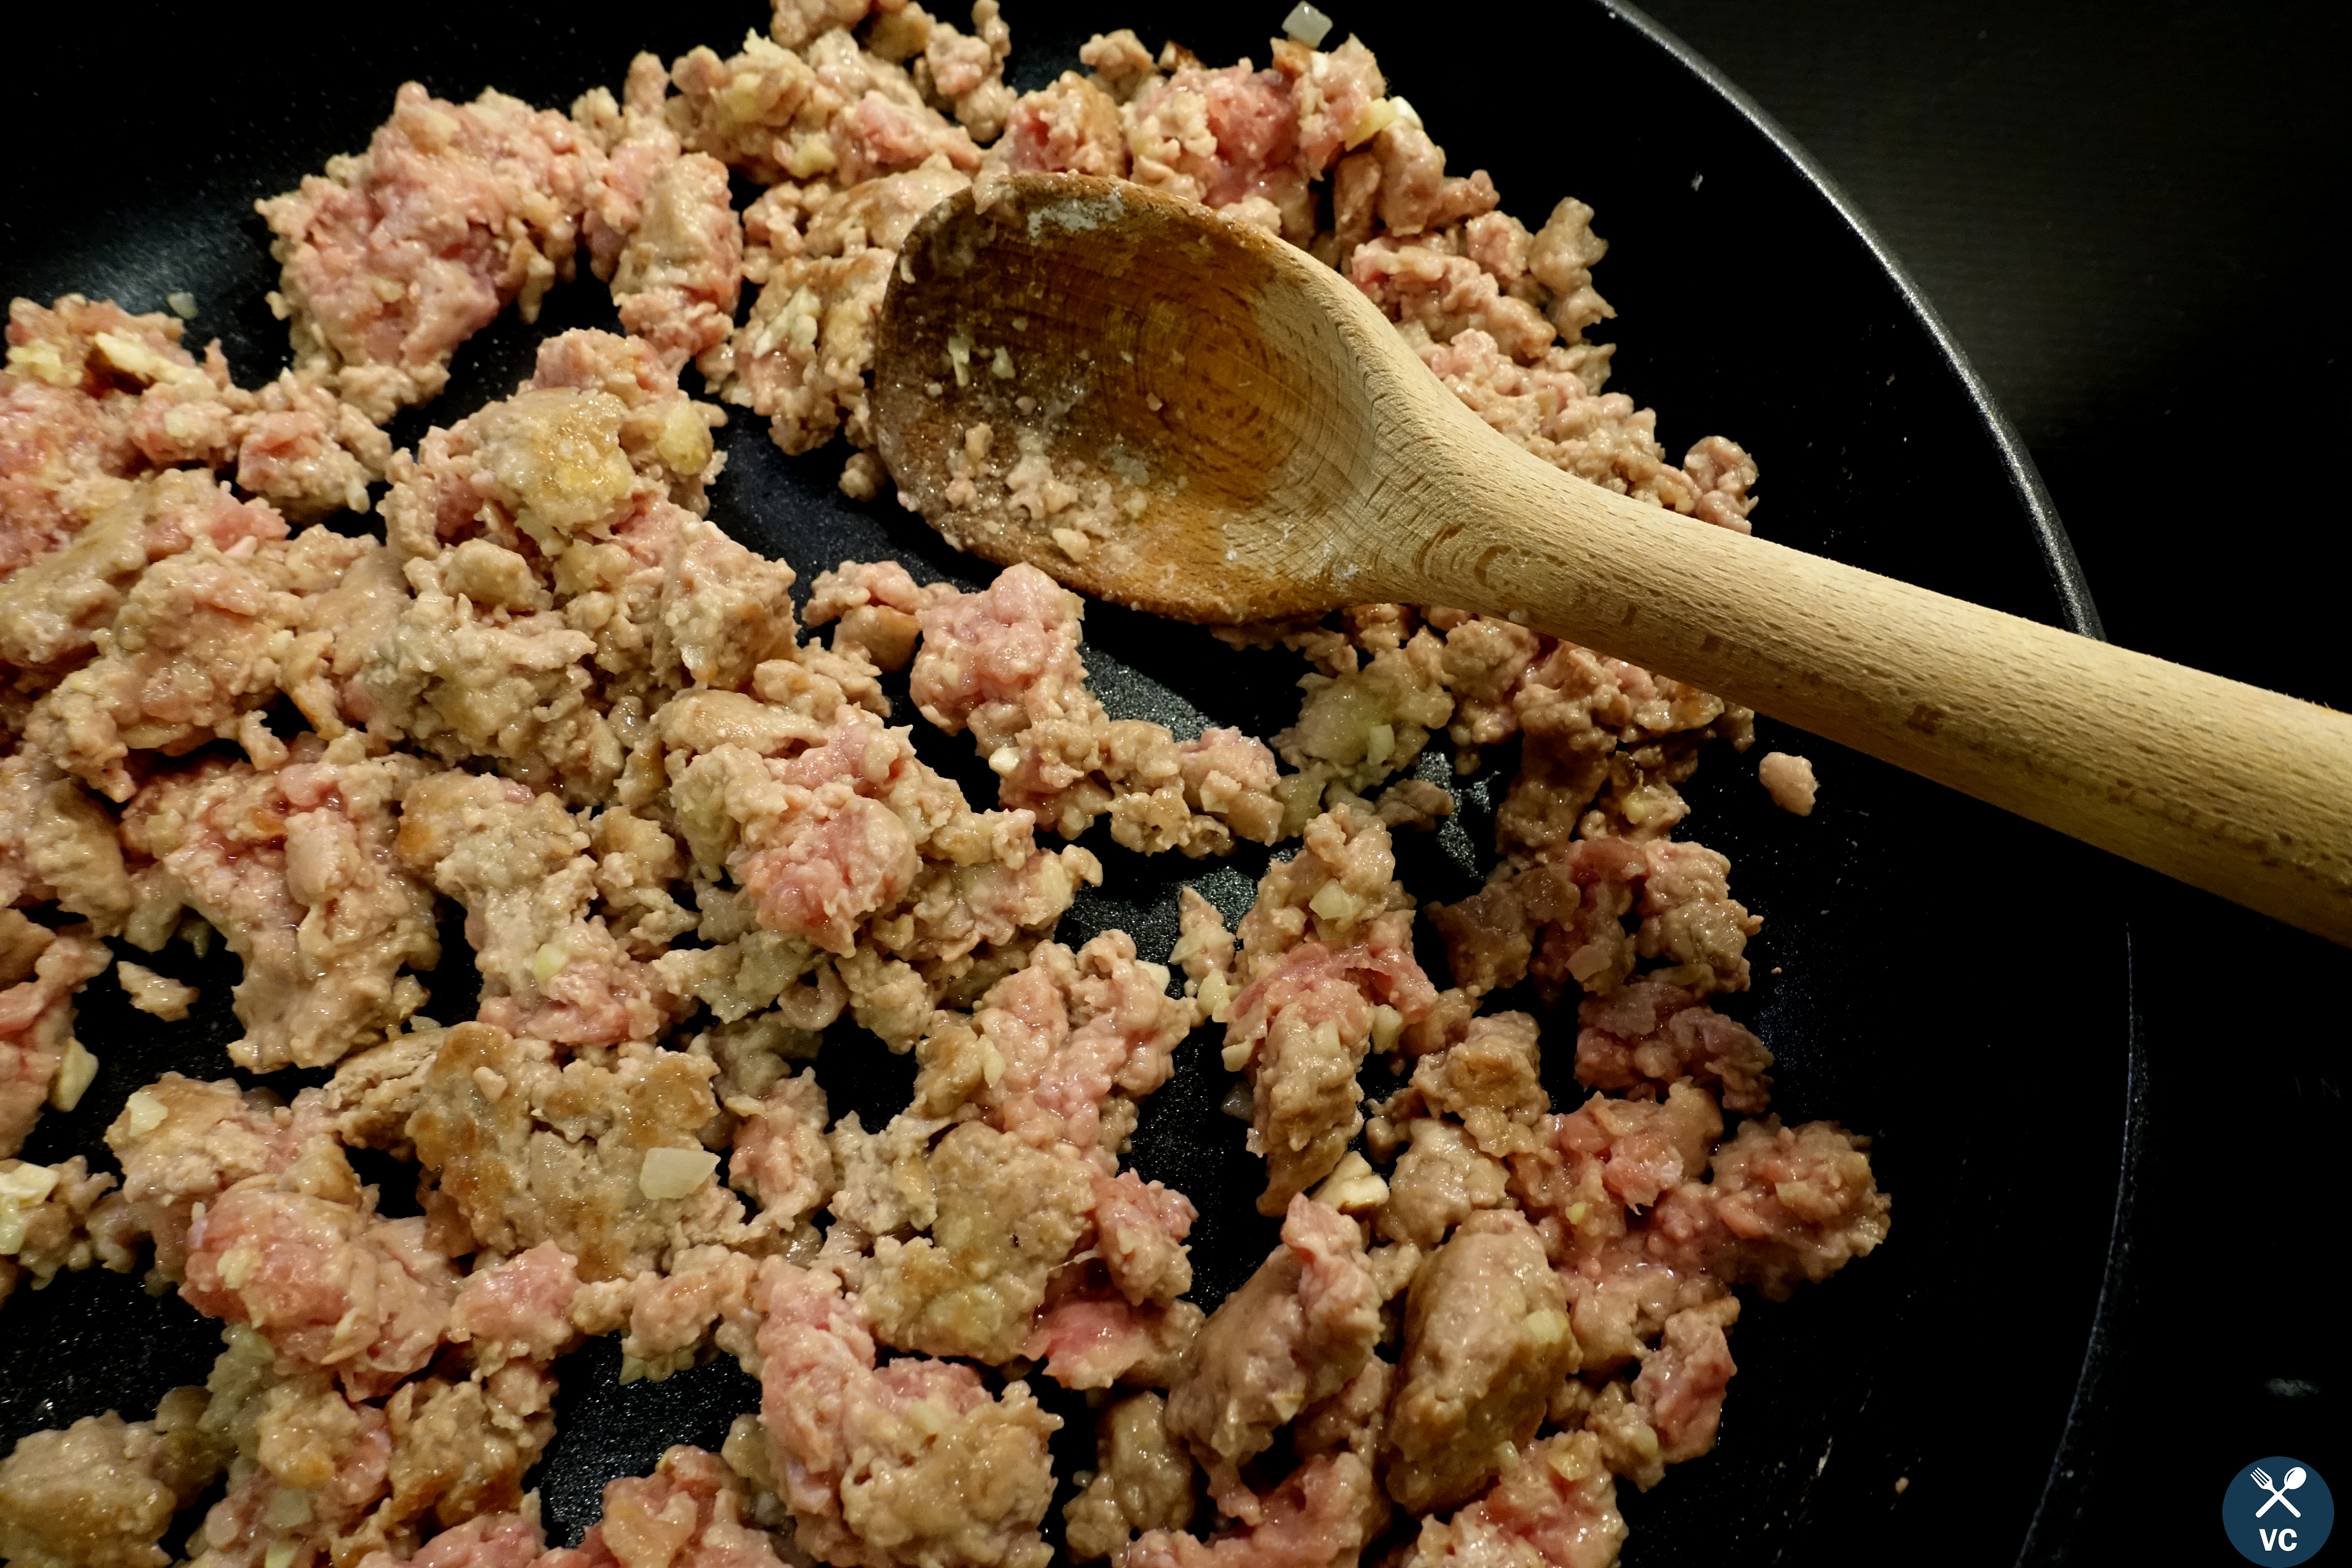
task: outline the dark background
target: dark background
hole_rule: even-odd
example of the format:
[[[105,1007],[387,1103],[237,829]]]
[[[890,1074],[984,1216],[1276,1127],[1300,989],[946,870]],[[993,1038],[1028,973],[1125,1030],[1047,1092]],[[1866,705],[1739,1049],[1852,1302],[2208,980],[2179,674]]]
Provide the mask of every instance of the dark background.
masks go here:
[[[2352,705],[2337,534],[2347,521],[2341,202],[2352,138],[2339,70],[2352,36],[2343,6],[2254,9],[2214,4],[1862,4],[1857,0],[1656,0],[1650,12],[1722,68],[1817,157],[1916,279],[2031,448],[2074,542],[2108,633],[2117,642],[2337,706]],[[2071,1561],[2230,1561],[2210,1523],[2224,1482],[2255,1457],[2289,1453],[2346,1485],[2340,1297],[2326,1282],[2344,1227],[2334,1205],[2352,955],[2128,868],[2084,887],[2020,866],[1986,868],[2016,885],[2014,950],[2063,970],[2069,900],[2121,900],[2129,913],[2139,1011],[2138,1151],[2127,1178],[2127,1246],[2038,1542]],[[226,15],[135,5],[129,13],[46,9],[0,21],[0,48],[46,66],[0,111],[8,159],[41,161],[45,142],[106,135],[123,96],[186,93],[185,145],[211,144],[200,104],[239,70],[241,27],[334,28],[333,54],[377,19],[262,8]],[[2038,1282],[1992,1258],[1955,1258],[1953,1272],[1989,1316],[2032,1315]],[[131,147],[121,174],[143,202],[168,210],[187,198],[168,174],[185,152]],[[1732,353],[1802,353],[1803,321],[1764,323]],[[1541,51],[1534,6],[1517,7],[1496,48],[1512,60]],[[1608,133],[1576,118],[1572,60],[1562,63],[1562,144]],[[59,219],[37,202],[0,214],[0,245]],[[1968,977],[1969,1005],[1999,1017],[2001,975],[1992,964]],[[323,88],[256,82],[299,119]],[[2068,1083],[2026,1076],[2006,1092],[2063,1102]],[[2001,1106],[1980,1095],[1954,1100],[1956,1131]],[[2004,1400],[2002,1368],[1985,1367],[1981,1399]],[[548,15],[551,33],[589,26],[573,9]],[[1463,8],[1439,25],[1474,28],[1486,13]],[[1917,1354],[1968,1356],[1958,1344],[1921,1344]],[[1739,245],[1736,220],[1702,241]],[[1370,41],[1409,57],[1388,26]],[[130,114],[144,129],[159,118],[150,100]]]
[[[2342,534],[2352,504],[2333,475],[2352,453],[2352,380],[2345,372],[2343,174],[2352,133],[2340,64],[2352,37],[2347,6],[1930,0],[1652,0],[1648,8],[1802,141],[1904,261],[2035,456],[2114,641],[2339,708],[2352,702]],[[2209,1530],[2223,1485],[2255,1457],[2289,1452],[2336,1478],[2346,1474],[2343,1310],[2335,1285],[2344,1218],[2317,1197],[2339,1183],[2350,953],[2124,867],[2111,889],[2128,905],[2143,1047],[2145,1122],[2111,1338],[2099,1347],[2041,1538],[2073,1561],[2233,1561]],[[2033,1282],[2002,1278],[1996,1261],[1980,1282],[1990,1312],[2028,1309]]]
[[[2335,475],[2352,453],[2342,208],[2352,109],[2339,69],[2352,34],[2344,5],[1822,0],[1651,0],[1645,9],[1728,75],[1816,157],[1906,266],[2031,449],[2065,524],[2113,641],[2337,707],[2352,706],[2343,532],[2352,504]],[[2233,1561],[2210,1522],[2233,1472],[2264,1454],[2291,1453],[2334,1478],[2347,1475],[2342,1299],[2331,1286],[2346,1227],[2323,1195],[2338,1183],[2352,954],[2127,868],[2113,887],[2128,902],[2143,1054],[2144,1136],[2131,1185],[2131,1247],[2076,1431],[2041,1538],[2072,1561]],[[1986,1311],[2031,1310],[2032,1280],[2003,1278],[1996,1259],[1983,1276]]]

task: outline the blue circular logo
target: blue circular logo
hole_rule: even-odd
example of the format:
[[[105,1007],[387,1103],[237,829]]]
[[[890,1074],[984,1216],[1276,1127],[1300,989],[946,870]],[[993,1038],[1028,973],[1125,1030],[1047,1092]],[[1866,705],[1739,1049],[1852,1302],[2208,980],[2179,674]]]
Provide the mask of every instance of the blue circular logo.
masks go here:
[[[2326,1543],[2334,1521],[2332,1492],[2315,1469],[2292,1457],[2275,1456],[2252,1463],[2230,1479],[2222,1500],[2222,1521],[2228,1540],[2249,1562],[2283,1567],[2308,1561]]]

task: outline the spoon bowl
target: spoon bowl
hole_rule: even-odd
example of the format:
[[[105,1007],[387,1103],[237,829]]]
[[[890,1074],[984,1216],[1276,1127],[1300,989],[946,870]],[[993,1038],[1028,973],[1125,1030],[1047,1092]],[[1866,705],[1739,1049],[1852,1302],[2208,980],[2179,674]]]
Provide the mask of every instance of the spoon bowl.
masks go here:
[[[1321,612],[1378,594],[1331,533],[1310,523],[1352,506],[1360,477],[1344,471],[1318,440],[1318,384],[1387,368],[1364,360],[1344,327],[1387,332],[1387,324],[1366,300],[1360,322],[1258,308],[1280,290],[1292,251],[1278,238],[1119,182],[1076,175],[1019,175],[983,208],[966,195],[941,204],[909,235],[878,329],[874,415],[882,455],[904,497],[955,544],[1002,564],[1030,560],[1077,590],[1181,619],[1233,624]],[[1045,512],[1014,473],[1042,455],[1081,499]],[[1111,514],[1092,516],[1084,491],[1105,487]]]

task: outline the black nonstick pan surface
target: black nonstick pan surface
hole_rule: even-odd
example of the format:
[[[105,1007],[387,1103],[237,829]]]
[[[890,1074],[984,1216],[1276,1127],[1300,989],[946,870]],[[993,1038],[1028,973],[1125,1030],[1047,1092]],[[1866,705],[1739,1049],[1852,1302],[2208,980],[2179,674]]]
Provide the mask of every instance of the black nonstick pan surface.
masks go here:
[[[2063,1449],[2093,1348],[2130,1140],[2133,1052],[2127,944],[2101,858],[2041,829],[1765,720],[1747,757],[1718,749],[1691,784],[1688,835],[1731,856],[1735,894],[1764,918],[1752,994],[1728,1002],[1779,1054],[1777,1110],[1867,1131],[1896,1222],[1889,1244],[1830,1283],[1744,1314],[1719,1447],[1645,1496],[1625,1489],[1626,1564],[2006,1561],[2044,1554],[2036,1526],[2071,1506]],[[1618,310],[1615,389],[1657,409],[1669,449],[1720,430],[1759,457],[1761,533],[1942,591],[2095,635],[2095,614],[2030,463],[1912,287],[1807,159],[1710,68],[1630,8],[1590,3],[1458,9],[1328,5],[1416,106],[1458,170],[1489,169],[1510,212],[1535,223],[1567,195],[1591,202],[1612,250],[1596,280]],[[620,77],[636,49],[733,48],[765,9],[730,1],[606,14],[429,1],[366,10],[133,5],[12,18],[0,195],[0,290],[46,300],[69,289],[152,310],[173,289],[196,295],[192,342],[217,335],[244,384],[285,363],[285,333],[262,301],[276,275],[252,203],[365,142],[404,79],[462,100],[490,85],[551,108]],[[138,1417],[165,1388],[205,1376],[218,1325],[123,1277],[93,1270],[0,1308],[0,1443],[111,1407]],[[558,1436],[536,1476],[551,1539],[577,1539],[611,1476],[644,1472],[673,1441],[715,1446],[757,1390],[727,1362],[622,1389],[609,1341],[564,1365]],[[888,555],[970,586],[988,575],[893,504],[855,505],[835,490],[840,449],[788,459],[739,416],[711,516],[810,577],[843,558]],[[1203,1307],[1244,1279],[1275,1240],[1252,1206],[1260,1170],[1217,1105],[1229,1083],[1204,1033],[1145,1111],[1133,1158],[1199,1204],[1192,1250]],[[1199,631],[1097,606],[1087,619],[1088,666],[1113,714],[1273,732],[1297,710],[1284,658],[1234,654]],[[24,1156],[93,1155],[126,1094],[164,1070],[225,1075],[235,960],[174,947],[148,962],[205,987],[198,1012],[173,1025],[131,1011],[108,976],[84,992],[79,1033],[103,1068],[77,1112],[45,1115]],[[1050,81],[1090,32],[1128,24],[1151,46],[1172,35],[1213,63],[1265,50],[1286,7],[1010,0],[1017,89]],[[1107,882],[1070,911],[1063,940],[1123,926],[1152,957],[1173,942],[1175,888],[1188,877],[1237,915],[1266,858],[1252,846],[1218,867],[1123,854],[1104,840]],[[614,322],[603,286],[586,278],[554,291],[533,329],[508,315],[461,351],[448,391],[393,426],[400,445],[512,389],[545,332]],[[1482,879],[1507,754],[1462,789],[1458,815],[1440,834],[1399,842],[1406,884],[1423,900],[1458,898]],[[835,1108],[877,1123],[903,1103],[913,1066],[842,1025],[817,1066]],[[1814,758],[1824,791],[1811,819],[1780,814],[1754,781],[1755,759],[1777,745]],[[428,1012],[446,1022],[470,1014],[472,974],[456,930]],[[992,791],[967,745],[916,724],[928,758],[984,796]],[[1093,1459],[1084,1401],[1046,1388],[1068,1421],[1056,1466],[1064,1477]],[[1547,1023],[1556,1100],[1571,1105],[1572,1015]],[[412,1179],[390,1166],[364,1170],[396,1210]],[[1442,745],[1423,761],[1425,777],[1451,778]],[[272,1078],[287,1092],[325,1074]]]

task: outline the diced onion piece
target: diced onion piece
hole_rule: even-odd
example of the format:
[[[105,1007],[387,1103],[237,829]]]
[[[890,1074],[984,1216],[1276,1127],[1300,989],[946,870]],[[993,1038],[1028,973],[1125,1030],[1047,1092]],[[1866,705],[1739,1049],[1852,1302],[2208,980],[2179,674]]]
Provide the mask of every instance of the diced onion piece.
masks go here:
[[[713,1177],[719,1161],[716,1152],[699,1148],[658,1147],[646,1152],[637,1184],[646,1197],[658,1201],[686,1197]]]
[[[168,1119],[169,1110],[163,1102],[142,1089],[134,1091],[126,1099],[123,1114],[129,1133],[133,1137],[144,1136]]]
[[[70,1111],[75,1109],[95,1078],[99,1065],[97,1059],[76,1038],[68,1037],[63,1056],[51,1084],[49,1103],[60,1111]]]
[[[1299,0],[1284,20],[1281,27],[1286,36],[1312,48],[1319,47],[1333,26],[1332,18],[1304,0]]]
[[[1361,1153],[1350,1150],[1330,1174],[1321,1183],[1313,1194],[1316,1200],[1346,1214],[1379,1209],[1388,1199],[1388,1184],[1371,1167]]]

